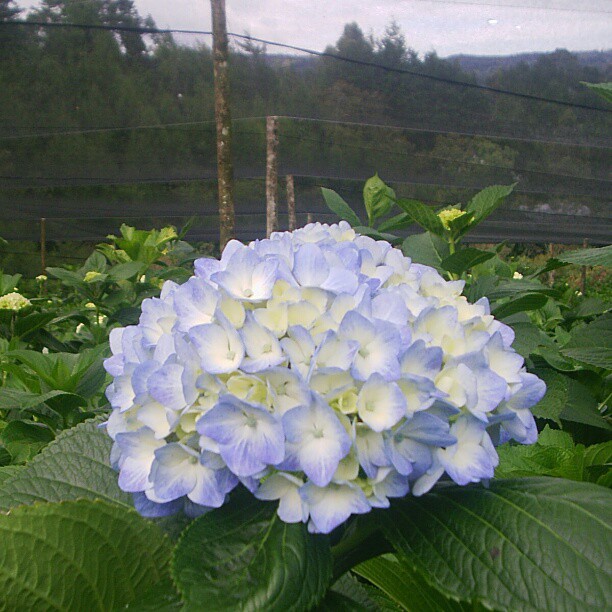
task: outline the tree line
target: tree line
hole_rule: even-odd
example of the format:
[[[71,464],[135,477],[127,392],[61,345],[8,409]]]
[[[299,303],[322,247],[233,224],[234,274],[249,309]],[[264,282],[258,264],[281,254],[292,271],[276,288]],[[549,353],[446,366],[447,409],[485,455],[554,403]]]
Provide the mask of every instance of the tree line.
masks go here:
[[[239,119],[272,115],[316,118],[348,123],[281,121],[281,163],[286,172],[359,178],[377,171],[389,181],[405,178],[411,195],[435,202],[458,198],[464,189],[496,182],[519,182],[525,193],[515,196],[515,206],[546,207],[557,212],[595,212],[602,209],[609,156],[601,146],[610,127],[609,114],[522,99],[323,57],[307,58],[274,54],[264,45],[247,39],[234,43],[231,58],[232,112],[236,122],[235,158],[238,178],[263,175],[265,120]],[[0,28],[0,205],[35,197],[48,201],[50,207],[87,196],[119,207],[123,202],[208,197],[213,201],[214,183],[181,184],[179,179],[212,176],[215,168],[213,84],[211,46],[201,43],[188,45],[169,34],[17,26]],[[596,96],[580,83],[609,81],[612,70],[586,66],[566,50],[543,55],[536,62],[498,70],[487,77],[486,85],[589,105],[601,105]],[[353,59],[474,84],[477,76],[433,52],[421,56],[412,49],[398,25],[392,21],[380,37],[365,34],[357,23],[347,23],[341,37],[325,51]],[[135,27],[155,27],[153,19],[139,15],[132,0],[45,0],[27,15],[11,0],[0,0],[0,22],[21,19],[50,23],[82,23]],[[409,126],[417,131],[379,129],[350,123]],[[246,185],[238,189],[238,197],[259,194],[260,188]],[[141,183],[176,178],[176,187]],[[592,144],[598,147],[551,144],[551,140]],[[97,185],[114,181],[129,184],[120,186]],[[163,129],[142,128],[165,124]]]

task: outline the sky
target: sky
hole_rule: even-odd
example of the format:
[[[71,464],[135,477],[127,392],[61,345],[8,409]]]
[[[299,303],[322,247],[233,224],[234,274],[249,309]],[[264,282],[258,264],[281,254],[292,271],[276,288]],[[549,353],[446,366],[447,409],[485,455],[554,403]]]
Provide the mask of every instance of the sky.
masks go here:
[[[385,26],[394,20],[399,24],[409,46],[421,54],[434,50],[442,57],[457,54],[488,55],[505,55],[533,51],[552,51],[558,47],[574,51],[612,49],[612,0],[226,0],[228,30],[233,32],[319,50],[337,41],[346,23],[356,21],[365,33],[380,37],[384,32]],[[134,0],[141,16],[150,14],[160,28],[211,30],[210,0]],[[196,42],[192,36],[177,39],[182,43]],[[26,0],[17,2],[24,7],[37,6]],[[200,42],[210,43],[209,38],[201,38]]]

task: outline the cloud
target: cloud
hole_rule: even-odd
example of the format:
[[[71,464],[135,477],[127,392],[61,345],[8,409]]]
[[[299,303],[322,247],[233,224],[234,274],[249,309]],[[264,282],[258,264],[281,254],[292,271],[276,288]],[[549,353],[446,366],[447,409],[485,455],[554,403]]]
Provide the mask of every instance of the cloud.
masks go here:
[[[609,48],[609,22],[603,14],[594,13],[494,6],[500,0],[481,0],[491,5],[456,4],[418,0],[243,0],[226,0],[228,29],[237,33],[249,32],[253,36],[320,50],[337,41],[346,23],[356,21],[366,34],[382,35],[386,26],[394,19],[400,24],[409,46],[421,53],[435,50],[442,56],[459,53],[472,54],[503,55],[529,51],[551,51],[557,48],[580,50]],[[134,0],[141,15],[151,14],[159,27],[210,30],[211,26],[210,2],[201,0]],[[604,5],[593,0],[583,3],[580,7],[602,10]],[[529,4],[528,0],[512,0],[516,4]],[[181,42],[193,41],[193,37],[181,37]],[[199,38],[200,42],[210,43],[210,38]],[[562,0],[556,6],[565,6]]]

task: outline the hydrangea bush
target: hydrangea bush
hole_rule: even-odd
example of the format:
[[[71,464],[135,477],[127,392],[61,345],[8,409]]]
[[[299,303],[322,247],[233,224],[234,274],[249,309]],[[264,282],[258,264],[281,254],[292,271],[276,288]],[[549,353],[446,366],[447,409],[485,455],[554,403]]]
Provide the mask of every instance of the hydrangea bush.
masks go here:
[[[114,441],[112,459],[122,490],[133,493],[137,509],[145,516],[163,516],[183,509],[192,516],[223,505],[240,482],[261,500],[279,500],[278,514],[284,522],[307,522],[310,531],[328,533],[351,515],[389,506],[389,498],[425,494],[443,477],[462,485],[491,478],[499,461],[495,446],[510,439],[529,445],[537,440],[537,431],[530,408],[544,396],[545,383],[525,370],[523,358],[512,349],[513,329],[494,319],[486,297],[471,305],[461,294],[464,281],[446,281],[432,268],[412,262],[388,243],[357,234],[345,221],[335,225],[310,224],[292,233],[278,233],[246,246],[234,240],[227,245],[220,260],[200,259],[195,262],[195,275],[182,285],[166,281],[160,297],[144,300],[139,324],[112,330],[110,340],[113,355],[104,363],[113,380],[106,393],[113,409],[105,428]]]

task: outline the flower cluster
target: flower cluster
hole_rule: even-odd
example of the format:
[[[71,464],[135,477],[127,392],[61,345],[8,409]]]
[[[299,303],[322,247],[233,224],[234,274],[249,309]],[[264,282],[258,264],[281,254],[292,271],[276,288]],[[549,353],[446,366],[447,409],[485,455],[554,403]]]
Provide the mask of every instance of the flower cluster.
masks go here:
[[[220,260],[202,259],[195,262],[195,276],[182,285],[166,281],[159,298],[144,300],[139,325],[111,330],[112,356],[104,364],[114,379],[106,391],[113,410],[105,427],[114,441],[112,456],[122,490],[134,493],[136,508],[146,516],[159,516],[183,508],[193,514],[221,506],[239,482],[262,500],[279,500],[278,515],[286,522],[307,522],[311,532],[329,532],[352,515],[389,505],[389,498],[426,492],[445,474],[460,485],[492,478],[498,459],[494,445],[511,438],[523,443],[534,443],[538,434],[530,409],[543,395],[546,387],[536,376],[526,373],[521,356],[512,349],[513,330],[491,316],[486,298],[471,305],[462,295],[463,281],[446,282],[433,268],[412,263],[390,244],[357,234],[344,221],[337,225],[311,224],[292,233],[279,233],[246,246],[234,240],[227,245]]]
[[[30,300],[17,292],[11,292],[0,297],[0,309],[5,310],[9,310],[17,312],[31,306]]]

